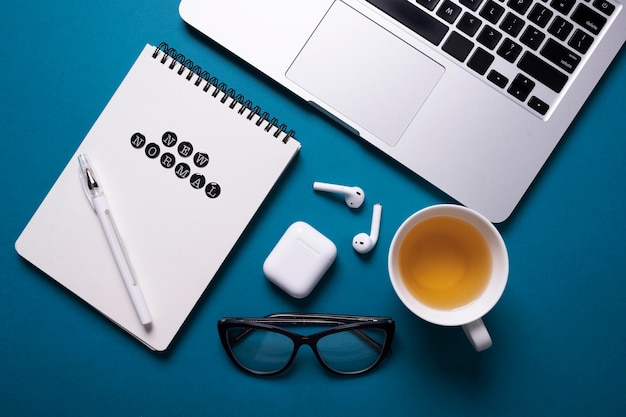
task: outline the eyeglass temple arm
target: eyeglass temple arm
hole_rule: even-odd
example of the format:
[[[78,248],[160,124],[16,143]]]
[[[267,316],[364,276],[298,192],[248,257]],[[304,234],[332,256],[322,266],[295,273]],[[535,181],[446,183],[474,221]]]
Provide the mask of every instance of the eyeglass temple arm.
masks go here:
[[[298,322],[302,322],[309,320],[314,324],[322,320],[324,324],[330,322],[328,321],[337,322],[344,324],[347,322],[365,322],[391,320],[387,317],[363,316],[340,315],[326,314],[322,314],[312,313],[314,314],[304,313],[299,314],[293,313],[278,313],[276,314],[271,314],[264,317],[264,318],[298,320]]]
[[[381,353],[383,349],[383,345],[379,343],[375,340],[360,330],[358,329],[356,329],[350,330],[357,335],[360,339],[370,346],[379,353]]]

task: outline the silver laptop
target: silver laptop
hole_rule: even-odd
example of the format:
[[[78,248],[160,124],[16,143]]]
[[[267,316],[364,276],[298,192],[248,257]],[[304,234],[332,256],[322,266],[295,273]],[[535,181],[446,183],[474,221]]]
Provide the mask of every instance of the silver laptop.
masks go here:
[[[626,13],[620,0],[205,0],[182,0],[179,11],[183,20],[299,96],[464,205],[476,209],[494,222],[502,222],[511,214],[591,92],[626,40]]]

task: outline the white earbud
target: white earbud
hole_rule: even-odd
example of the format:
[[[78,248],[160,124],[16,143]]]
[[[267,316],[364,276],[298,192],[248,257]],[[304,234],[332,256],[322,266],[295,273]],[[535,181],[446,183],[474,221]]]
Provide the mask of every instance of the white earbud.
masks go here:
[[[313,189],[317,191],[332,192],[343,194],[345,195],[345,201],[347,205],[351,208],[359,208],[363,203],[365,198],[365,194],[363,190],[359,187],[353,186],[354,187],[326,183],[320,182],[313,182]]]
[[[367,253],[373,249],[377,242],[379,236],[382,213],[382,204],[374,204],[373,209],[371,230],[369,235],[363,232],[356,235],[353,240],[353,247],[356,252],[363,254]]]

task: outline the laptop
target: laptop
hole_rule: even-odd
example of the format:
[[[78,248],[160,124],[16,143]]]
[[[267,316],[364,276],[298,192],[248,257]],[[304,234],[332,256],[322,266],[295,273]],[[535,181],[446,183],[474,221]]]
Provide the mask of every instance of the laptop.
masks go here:
[[[626,12],[620,0],[231,0],[181,0],[179,11],[184,21],[314,106],[460,203],[480,212],[496,224],[510,216],[626,39]]]

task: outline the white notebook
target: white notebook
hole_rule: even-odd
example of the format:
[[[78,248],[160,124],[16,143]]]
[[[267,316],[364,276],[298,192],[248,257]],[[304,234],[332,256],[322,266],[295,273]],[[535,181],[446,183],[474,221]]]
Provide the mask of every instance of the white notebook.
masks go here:
[[[301,147],[293,133],[210,75],[165,44],[156,47],[147,45],[16,242],[16,250],[24,258],[74,293],[153,350],[166,349],[267,195]],[[77,158],[79,154],[88,154],[101,183],[152,317],[152,325],[141,326],[129,297],[98,219],[82,189]]]

